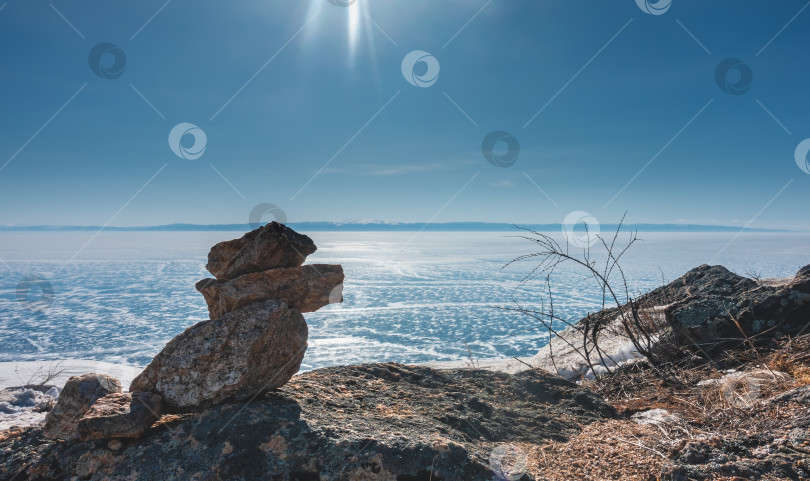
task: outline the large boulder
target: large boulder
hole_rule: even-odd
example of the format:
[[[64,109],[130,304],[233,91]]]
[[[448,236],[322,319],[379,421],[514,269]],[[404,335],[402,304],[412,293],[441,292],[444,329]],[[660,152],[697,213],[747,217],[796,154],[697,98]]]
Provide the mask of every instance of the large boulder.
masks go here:
[[[264,271],[269,269],[299,266],[303,264],[307,256],[315,252],[317,248],[311,238],[274,221],[249,233],[238,239],[218,243],[210,250],[206,267],[217,279],[228,280],[250,273]]]
[[[344,279],[343,268],[339,265],[319,265],[274,269],[244,275],[229,281],[205,279],[197,283],[196,288],[204,297],[207,303],[211,319],[216,319],[232,311],[249,303],[270,300],[275,300],[286,303],[289,307],[297,309],[302,312],[313,312],[328,304],[342,301],[342,295],[335,295],[336,288],[342,284]]]
[[[129,391],[153,392],[162,396],[166,412],[193,411],[229,400],[235,401],[248,400],[259,394],[283,386],[298,370],[307,346],[308,328],[301,313],[283,303],[268,301],[243,306],[215,320],[203,321],[187,329],[169,342],[144,371],[133,380]]]
[[[795,277],[776,281],[760,281],[737,275],[720,266],[703,265],[689,272],[669,285],[652,292],[640,300],[645,304],[667,300],[664,312],[667,328],[672,330],[672,335],[663,337],[684,346],[699,345],[704,352],[718,351],[752,339],[760,342],[786,334],[796,334],[807,330],[810,325],[810,266],[802,268]]]
[[[80,376],[73,376],[69,378],[60,394],[57,402],[52,411],[46,415],[43,433],[46,438],[69,440],[79,439],[80,435],[77,426],[78,422],[97,400],[111,393],[120,393],[122,389],[120,382],[111,376],[104,374],[91,373]]]
[[[95,439],[120,438],[138,438],[153,424],[160,418],[162,407],[162,400],[159,395],[143,392],[133,393],[116,393],[110,394],[96,401],[90,409],[78,423],[78,430],[83,441]]]
[[[0,474],[5,468],[15,481],[65,479],[95,469],[92,480],[119,479],[146,481],[176,479],[237,480],[437,480],[480,481],[496,479],[533,480],[532,468],[538,461],[535,446],[551,441],[564,441],[580,433],[585,425],[618,417],[616,411],[596,393],[539,370],[512,375],[475,370],[442,371],[390,363],[328,368],[302,374],[278,391],[259,397],[249,404],[224,404],[168,422],[163,429],[152,429],[114,453],[107,452],[109,463],[96,463],[98,449],[91,443],[52,446],[45,450],[32,449],[38,443],[38,428],[33,428],[18,437],[0,441],[0,452],[11,452],[5,459],[0,455]]]

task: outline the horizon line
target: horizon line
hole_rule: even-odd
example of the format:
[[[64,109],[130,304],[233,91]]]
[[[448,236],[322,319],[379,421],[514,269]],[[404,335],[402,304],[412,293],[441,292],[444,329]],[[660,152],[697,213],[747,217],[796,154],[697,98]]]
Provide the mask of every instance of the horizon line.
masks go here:
[[[469,231],[508,231],[524,229],[544,232],[562,230],[563,223],[541,224],[528,224],[493,222],[445,222],[441,223],[391,222],[378,221],[368,222],[356,222],[303,221],[286,223],[286,225],[303,230],[316,231],[430,231],[438,232]],[[39,232],[96,231],[135,232],[139,231],[168,232],[238,231],[253,230],[265,223],[211,224],[195,224],[179,223],[149,226],[105,226],[55,225],[0,225],[0,232]],[[739,231],[781,233],[799,233],[807,231],[779,228],[753,228],[749,227],[705,224],[655,223],[621,224],[622,230],[652,232],[734,232]],[[620,224],[601,224],[600,231],[616,231]]]

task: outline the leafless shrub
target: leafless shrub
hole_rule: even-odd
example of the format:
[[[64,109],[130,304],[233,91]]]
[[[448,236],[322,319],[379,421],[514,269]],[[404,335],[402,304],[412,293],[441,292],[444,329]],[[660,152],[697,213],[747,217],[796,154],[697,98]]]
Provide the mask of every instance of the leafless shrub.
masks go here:
[[[578,252],[567,240],[563,246],[548,235],[528,229],[517,227],[526,233],[515,236],[530,241],[540,248],[537,252],[520,256],[503,266],[527,260],[537,260],[538,264],[521,280],[521,285],[538,278],[544,278],[546,302],[538,309],[528,309],[515,302],[515,306],[502,309],[519,312],[536,320],[550,333],[549,347],[552,337],[559,339],[580,356],[596,376],[595,364],[603,365],[609,374],[610,367],[618,364],[600,345],[600,340],[612,321],[619,320],[624,333],[639,353],[647,358],[651,365],[657,366],[665,362],[656,353],[657,333],[660,329],[659,322],[631,294],[627,279],[620,263],[621,259],[639,239],[636,231],[629,232],[625,243],[618,243],[624,220],[624,216],[612,237],[607,239],[598,234],[593,238],[587,233],[589,242]],[[551,286],[554,281],[555,270],[562,264],[573,265],[594,281],[601,300],[598,311],[594,313],[588,313],[582,321],[563,318],[555,312],[554,299]],[[559,333],[566,328],[571,328],[580,332],[581,340],[573,342]],[[605,255],[604,261],[597,261],[591,251],[591,243],[601,247]],[[551,351],[551,362],[554,363],[555,352]]]
[[[467,350],[468,356],[468,361],[465,361],[465,363],[469,369],[478,369],[478,362],[473,356],[473,352],[468,344],[465,342],[464,344]]]
[[[28,377],[22,377],[18,367],[15,368],[15,372],[24,387],[36,390],[43,390],[44,387],[50,384],[53,380],[62,375],[65,369],[62,366],[62,361],[55,361],[50,363],[39,365],[35,371],[30,373],[24,374]]]
[[[750,278],[756,282],[758,286],[762,286],[763,284],[763,278],[761,272],[762,271],[757,271],[750,267],[748,268],[747,268],[745,272],[745,276]]]

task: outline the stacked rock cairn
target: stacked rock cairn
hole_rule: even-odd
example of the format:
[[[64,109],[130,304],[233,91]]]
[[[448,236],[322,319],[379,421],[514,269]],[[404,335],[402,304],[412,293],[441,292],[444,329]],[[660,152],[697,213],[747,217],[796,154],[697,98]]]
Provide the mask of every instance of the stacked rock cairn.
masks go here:
[[[219,243],[210,250],[206,267],[215,278],[201,280],[196,286],[208,305],[210,319],[195,324],[171,340],[143,371],[132,382],[127,393],[123,393],[120,382],[108,375],[95,373],[71,377],[67,382],[54,409],[47,415],[43,431],[45,436],[54,439],[83,439],[138,438],[165,413],[181,413],[198,411],[220,403],[246,401],[283,386],[299,369],[307,347],[308,327],[301,313],[315,311],[328,304],[342,302],[343,272],[341,265],[302,265],[307,257],[318,249],[311,239],[275,221],[248,233],[238,239]]]

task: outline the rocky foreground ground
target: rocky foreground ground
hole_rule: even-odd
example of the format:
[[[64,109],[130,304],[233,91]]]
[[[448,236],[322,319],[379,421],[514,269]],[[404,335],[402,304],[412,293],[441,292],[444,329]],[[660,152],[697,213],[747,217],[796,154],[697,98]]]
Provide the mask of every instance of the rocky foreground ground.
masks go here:
[[[663,379],[643,364],[630,365],[601,380],[578,385],[539,370],[510,374],[470,369],[449,371],[395,364],[376,364],[322,369],[298,376],[279,390],[246,403],[224,403],[194,414],[165,415],[139,439],[55,441],[43,437],[39,426],[0,432],[0,480],[402,480],[687,480],[810,479],[810,337],[805,336],[759,353],[741,352],[752,358],[738,365],[740,373],[754,373],[756,398],[739,388],[740,398],[729,395],[728,384],[705,382],[729,376],[710,367],[681,370],[678,378]],[[762,361],[773,371],[778,381],[762,375]]]
[[[440,372],[432,369],[394,364],[375,364],[317,370],[297,377],[279,390],[248,403],[222,404],[195,414],[166,416],[139,439],[86,442],[62,442],[45,439],[40,428],[16,430],[0,434],[0,480],[116,479],[165,481],[171,479],[230,480],[276,479],[281,480],[458,480],[519,479],[527,472],[527,447],[544,442],[565,442],[581,433],[587,425],[618,419],[617,411],[594,392],[542,371],[530,371],[516,375],[479,371]]]

